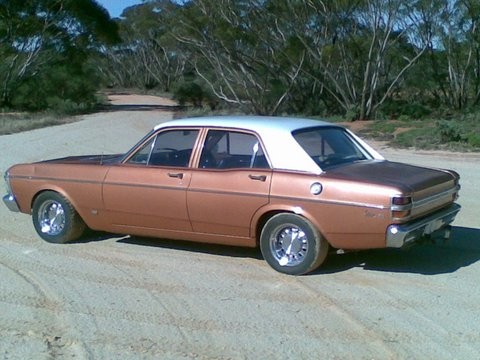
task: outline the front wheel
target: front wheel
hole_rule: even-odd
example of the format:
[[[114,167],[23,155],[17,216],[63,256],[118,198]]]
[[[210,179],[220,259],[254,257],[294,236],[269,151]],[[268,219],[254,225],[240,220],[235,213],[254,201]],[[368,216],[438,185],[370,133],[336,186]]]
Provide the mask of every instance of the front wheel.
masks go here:
[[[292,275],[301,275],[314,270],[322,264],[328,253],[329,245],[316,228],[305,218],[295,214],[286,213],[282,213],[274,216],[268,220],[262,230],[260,238],[260,247],[264,258],[271,267],[280,272]]]
[[[86,227],[85,224],[70,202],[61,195],[56,192],[48,191],[40,194],[35,200],[33,205],[32,216],[34,226],[36,231],[41,238],[52,243],[63,243],[78,239],[83,233]]]

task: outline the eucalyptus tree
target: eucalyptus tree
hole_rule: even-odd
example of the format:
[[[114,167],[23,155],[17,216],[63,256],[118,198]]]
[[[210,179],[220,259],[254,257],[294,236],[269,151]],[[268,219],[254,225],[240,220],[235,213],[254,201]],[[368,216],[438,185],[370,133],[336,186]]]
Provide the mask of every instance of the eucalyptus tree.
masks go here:
[[[441,97],[442,103],[453,109],[461,110],[470,106],[480,104],[480,3],[476,0],[444,0],[438,2],[438,15],[435,20],[435,37],[430,47],[430,63],[432,76],[435,81],[437,90]]]
[[[285,33],[275,12],[270,11],[270,2],[261,0],[247,1],[223,0],[198,0],[186,3],[183,8],[179,23],[174,32],[175,37],[190,53],[190,58],[197,75],[202,78],[212,92],[219,100],[239,106],[246,110],[261,114],[274,114],[280,111],[290,95],[300,75],[305,59],[304,50],[297,52],[293,51]]]
[[[111,47],[106,52],[110,65],[103,67],[108,76],[115,84],[126,87],[132,87],[146,88],[159,87],[165,91],[170,91],[172,86],[185,70],[185,64],[186,60],[183,52],[179,48],[171,34],[171,28],[175,20],[174,17],[180,5],[171,0],[153,0],[125,9],[118,23],[122,42]]]
[[[364,119],[372,117],[376,111],[394,92],[401,85],[405,75],[417,62],[428,48],[430,34],[421,31],[423,25],[418,2],[414,0],[311,0],[300,3],[294,0],[285,0],[298,25],[296,30],[297,36],[308,52],[310,66],[306,71],[320,86],[328,98],[342,108],[344,112],[351,114],[353,118]]]
[[[118,41],[117,26],[111,20],[106,10],[93,0],[1,0],[0,5],[0,67],[1,105],[8,106],[24,100],[18,100],[19,94],[36,96],[38,101],[42,101],[41,97],[62,96],[45,92],[60,92],[57,86],[48,86],[50,80],[55,78],[55,72],[62,71],[69,73],[66,79],[56,78],[63,83],[65,92],[69,90],[68,78],[77,76],[82,77],[86,74],[85,66],[89,53],[100,43]]]

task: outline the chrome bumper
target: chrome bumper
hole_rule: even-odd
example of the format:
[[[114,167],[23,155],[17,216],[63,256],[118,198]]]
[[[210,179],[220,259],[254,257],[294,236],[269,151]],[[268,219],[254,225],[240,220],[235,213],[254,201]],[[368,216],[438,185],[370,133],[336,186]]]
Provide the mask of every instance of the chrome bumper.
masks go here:
[[[422,219],[407,224],[391,225],[387,228],[386,237],[386,246],[388,247],[399,248],[403,246],[417,241],[427,236],[434,236],[434,233],[443,232],[445,238],[449,237],[448,225],[454,221],[456,214],[460,211],[461,206],[457,204],[453,204],[448,208],[435,213],[432,215]]]
[[[12,194],[8,194],[3,197],[3,201],[9,210],[13,212],[20,212],[20,210],[14,196]]]

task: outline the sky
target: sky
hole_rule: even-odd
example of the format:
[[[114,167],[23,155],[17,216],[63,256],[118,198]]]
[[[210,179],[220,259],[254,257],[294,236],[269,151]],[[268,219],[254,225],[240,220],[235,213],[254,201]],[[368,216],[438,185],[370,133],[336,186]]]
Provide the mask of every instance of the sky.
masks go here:
[[[110,15],[112,18],[119,17],[125,8],[134,5],[142,3],[142,1],[140,0],[96,0],[99,4],[109,11]]]

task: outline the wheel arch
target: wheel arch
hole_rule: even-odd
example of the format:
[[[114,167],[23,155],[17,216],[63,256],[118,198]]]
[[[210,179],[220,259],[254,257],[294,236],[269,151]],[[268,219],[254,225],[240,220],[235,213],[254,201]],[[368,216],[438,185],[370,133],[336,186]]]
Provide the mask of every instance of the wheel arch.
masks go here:
[[[32,197],[30,204],[30,210],[31,214],[33,211],[33,207],[36,200],[40,195],[47,192],[51,192],[56,193],[60,195],[67,200],[78,214],[82,220],[83,221],[88,225],[86,221],[85,222],[86,218],[85,215],[84,217],[81,210],[78,205],[68,194],[63,188],[55,186],[50,186],[52,187],[45,187],[38,190],[35,193]]]
[[[268,220],[274,216],[281,213],[286,213],[295,214],[303,217],[309,221],[317,230],[327,242],[331,245],[322,228],[317,219],[308,212],[297,206],[293,206],[284,205],[280,206],[269,206],[261,209],[254,217],[252,222],[251,233],[255,239],[257,248],[259,246],[260,236],[263,228]]]
[[[47,242],[56,243],[64,243],[75,240],[81,237],[87,227],[86,224],[71,202],[60,192],[47,189],[46,190],[37,192],[32,200],[32,218],[35,229],[38,235]]]

